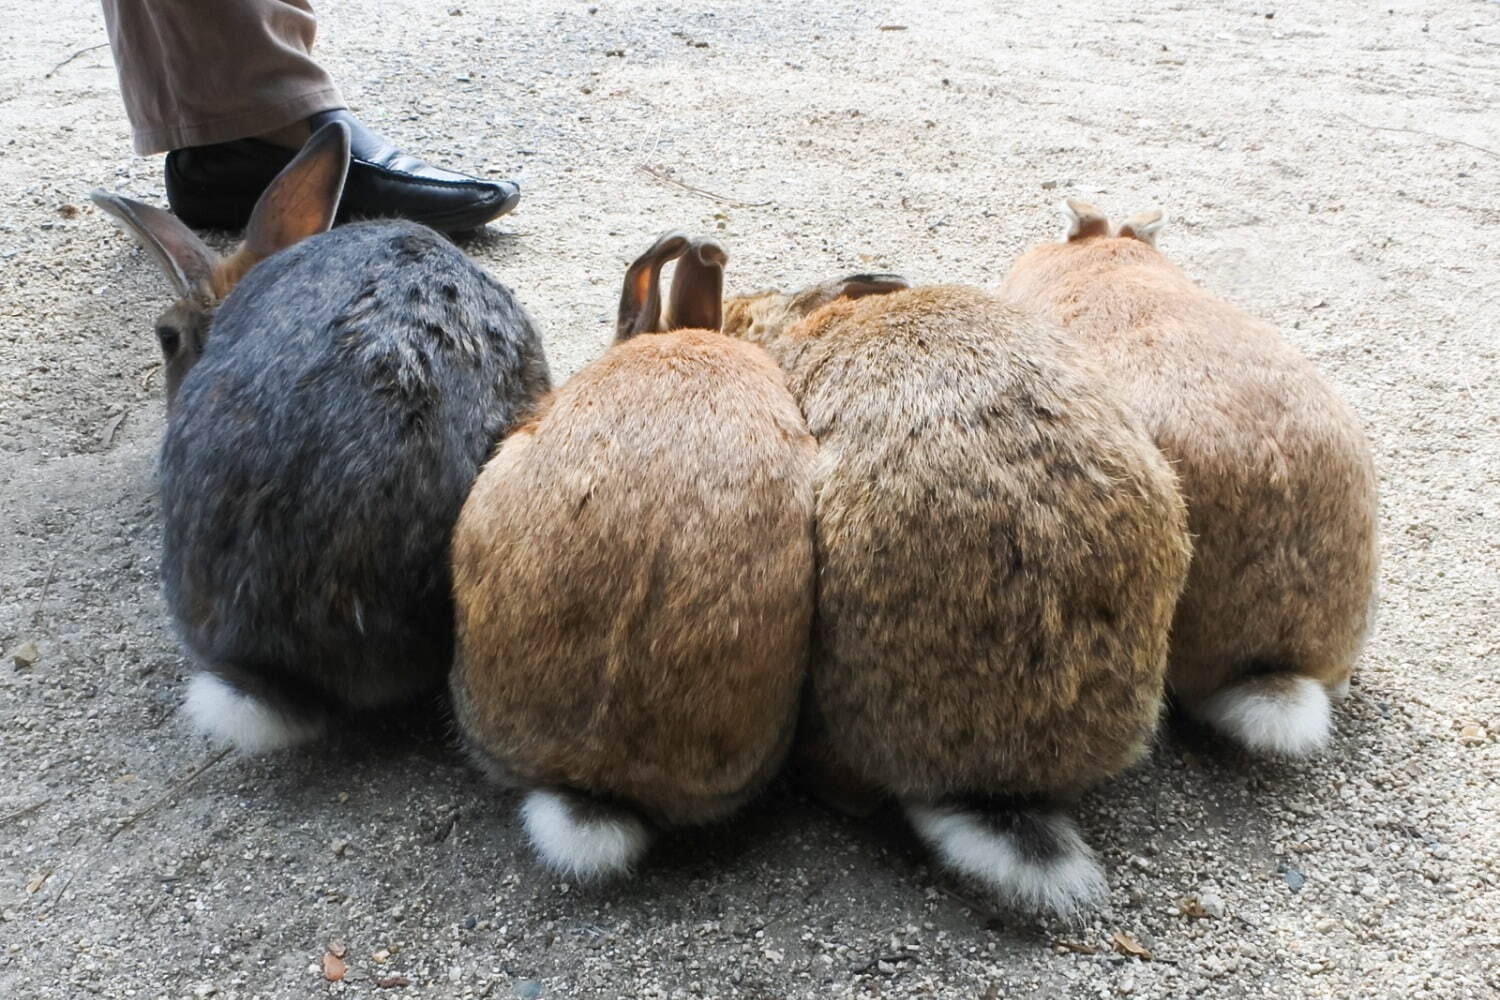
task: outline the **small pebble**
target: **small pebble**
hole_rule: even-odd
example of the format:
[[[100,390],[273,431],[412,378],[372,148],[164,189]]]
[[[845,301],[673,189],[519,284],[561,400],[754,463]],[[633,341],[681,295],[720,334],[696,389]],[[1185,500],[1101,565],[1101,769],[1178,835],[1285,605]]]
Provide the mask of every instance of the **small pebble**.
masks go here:
[[[523,1000],[534,1000],[542,994],[542,985],[536,980],[521,980],[516,983],[513,990],[515,996]]]

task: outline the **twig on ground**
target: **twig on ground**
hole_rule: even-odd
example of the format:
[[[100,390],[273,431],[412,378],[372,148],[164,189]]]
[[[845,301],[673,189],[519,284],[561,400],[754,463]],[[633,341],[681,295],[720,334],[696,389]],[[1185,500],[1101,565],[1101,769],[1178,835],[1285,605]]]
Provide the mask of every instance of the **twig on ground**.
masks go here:
[[[727,205],[740,208],[763,207],[772,204],[770,200],[754,202],[749,202],[722,195],[685,183],[673,177],[663,167],[641,164],[637,168],[642,172],[662,182]]]
[[[1336,112],[1337,115],[1356,125],[1373,130],[1413,134],[1459,145],[1479,151],[1495,157],[1500,157],[1500,151],[1495,150],[1459,139],[1439,134],[1406,127],[1375,125],[1360,121],[1344,112]]]
[[[1004,914],[992,907],[979,900],[966,895],[946,886],[939,885],[937,890],[965,907],[988,923],[1004,923]]]
[[[921,957],[906,953],[886,953],[874,955],[867,963],[850,970],[856,974],[861,974],[876,970],[878,965],[882,963],[893,965],[900,963],[907,962],[914,964],[921,964]]]
[[[212,755],[186,776],[161,795],[133,813],[104,838],[102,846],[109,844],[121,834],[132,827],[141,819],[159,807],[167,803],[207,771],[227,757],[231,751],[232,747],[225,747]]]
[[[102,849],[149,814],[174,798],[211,768],[228,756],[232,748],[227,746],[213,754],[191,772],[166,791],[134,812],[107,834],[98,847]],[[68,879],[57,891],[53,898],[52,909],[56,907],[81,871],[86,871],[100,854],[97,850],[69,875]]]
[[[52,798],[45,798],[37,802],[22,808],[0,818],[0,825],[4,825],[16,820],[20,819],[37,811],[52,801]]]
[[[76,59],[89,52],[104,48],[108,46],[109,42],[104,42],[79,49],[54,66],[44,75],[44,79],[50,78],[67,65]]]
[[[42,609],[55,577],[60,550],[54,550],[53,556],[50,562],[48,573],[33,611],[31,627],[35,631],[40,620]]]

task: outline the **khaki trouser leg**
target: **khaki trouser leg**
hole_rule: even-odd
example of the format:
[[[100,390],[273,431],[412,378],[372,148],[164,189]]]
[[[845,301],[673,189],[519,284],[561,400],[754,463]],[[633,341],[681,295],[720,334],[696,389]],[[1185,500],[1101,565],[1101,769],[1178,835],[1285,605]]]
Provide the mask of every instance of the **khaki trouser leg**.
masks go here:
[[[193,145],[204,145],[257,135],[290,125],[316,112],[345,106],[337,86],[309,55],[317,26],[309,0],[102,0],[105,19],[136,152],[145,155]]]

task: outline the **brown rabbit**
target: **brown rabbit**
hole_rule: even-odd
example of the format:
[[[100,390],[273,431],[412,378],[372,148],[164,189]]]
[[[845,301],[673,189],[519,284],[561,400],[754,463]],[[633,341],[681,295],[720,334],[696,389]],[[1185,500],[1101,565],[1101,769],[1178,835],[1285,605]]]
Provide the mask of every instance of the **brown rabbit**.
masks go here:
[[[615,345],[546,400],[535,418],[511,435],[483,471],[460,516],[453,549],[460,648],[452,681],[458,721],[481,765],[500,781],[529,789],[522,810],[528,833],[543,858],[556,868],[587,877],[627,871],[648,846],[649,827],[707,822],[730,813],[769,779],[789,748],[805,668],[813,599],[811,470],[816,448],[779,371],[762,349],[721,335],[723,249],[672,232],[659,239],[626,273]],[[658,278],[663,264],[679,256],[666,323],[659,324]]]
[[[910,288],[891,275],[858,275],[791,295],[764,293],[727,302],[725,331],[765,345],[783,367],[820,449],[815,478],[818,602],[804,719],[805,765],[816,764],[824,793],[836,800],[896,796],[919,833],[949,866],[978,879],[1010,903],[1066,915],[1088,905],[1104,892],[1103,872],[1059,802],[1132,764],[1147,748],[1161,708],[1169,620],[1189,562],[1185,515],[1170,472],[1144,430],[1051,326],[972,288]]]
[[[1330,727],[1330,694],[1342,696],[1371,619],[1377,567],[1377,497],[1371,454],[1357,419],[1303,357],[1268,326],[1202,290],[1155,248],[1162,213],[1135,215],[1114,229],[1095,207],[1072,199],[1062,206],[1067,227],[1064,242],[1037,247],[1018,260],[1004,281],[1004,294],[1057,320],[1108,371],[1177,472],[1196,545],[1188,581],[1173,623],[1169,686],[1185,709],[1252,750],[1291,756],[1307,755],[1327,744]]]

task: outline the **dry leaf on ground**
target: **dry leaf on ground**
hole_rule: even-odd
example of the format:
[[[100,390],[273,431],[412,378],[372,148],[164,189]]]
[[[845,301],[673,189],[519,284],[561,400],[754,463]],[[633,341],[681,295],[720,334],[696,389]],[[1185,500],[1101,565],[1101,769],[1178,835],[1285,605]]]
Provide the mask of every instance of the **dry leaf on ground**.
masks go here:
[[[1065,940],[1058,940],[1054,942],[1055,947],[1065,951],[1080,954],[1097,954],[1098,949],[1091,945],[1081,942]]]
[[[1148,961],[1152,960],[1152,953],[1130,934],[1122,931],[1116,931],[1111,936],[1111,942],[1115,949],[1122,954]]]
[[[1199,899],[1191,896],[1178,900],[1177,904],[1180,914],[1190,919],[1199,920],[1208,918],[1210,915]]]

